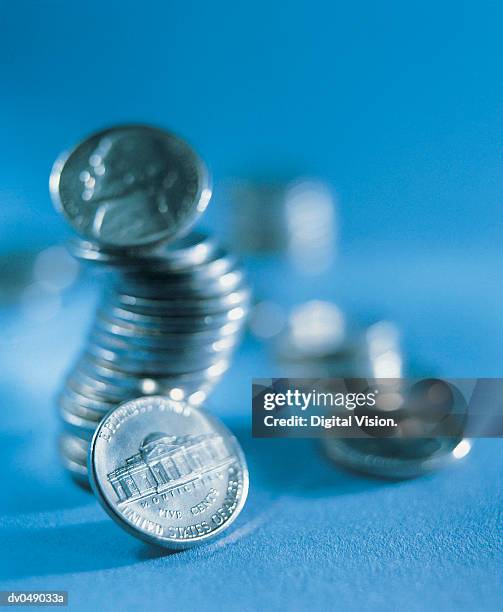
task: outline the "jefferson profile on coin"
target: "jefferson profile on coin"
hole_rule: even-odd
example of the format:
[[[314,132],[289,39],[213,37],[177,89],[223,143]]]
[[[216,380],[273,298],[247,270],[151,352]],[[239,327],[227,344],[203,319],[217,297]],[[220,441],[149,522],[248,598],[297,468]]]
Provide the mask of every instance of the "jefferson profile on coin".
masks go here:
[[[55,164],[50,181],[52,197],[56,205],[82,237],[107,247],[128,248],[154,244],[184,235],[207,206],[211,193],[207,172],[203,163],[186,143],[169,133],[156,128],[144,126],[119,126],[96,134],[81,143],[67,155],[63,155]]]

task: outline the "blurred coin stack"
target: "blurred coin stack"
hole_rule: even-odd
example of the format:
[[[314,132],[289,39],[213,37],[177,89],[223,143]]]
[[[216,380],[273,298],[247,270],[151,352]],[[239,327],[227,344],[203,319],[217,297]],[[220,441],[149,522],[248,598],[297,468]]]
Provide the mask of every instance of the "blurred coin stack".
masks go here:
[[[79,480],[87,484],[86,458],[89,442],[100,420],[119,403],[142,395],[161,394],[195,404],[202,403],[228,367],[232,353],[239,341],[248,310],[250,292],[238,261],[209,236],[196,232],[185,235],[188,228],[207,206],[211,193],[205,168],[195,154],[184,142],[165,132],[142,126],[125,126],[105,131],[90,137],[56,164],[51,180],[51,189],[55,203],[82,237],[69,242],[70,252],[81,261],[101,265],[113,274],[97,312],[85,347],[67,378],[58,399],[59,409],[64,425],[60,443],[61,456],[65,467]]]
[[[324,451],[331,460],[347,468],[370,475],[395,479],[414,477],[457,462],[469,453],[472,443],[463,437],[467,414],[461,402],[453,400],[446,384],[434,379],[424,382],[425,386],[419,394],[416,390],[414,401],[405,393],[404,380],[405,360],[400,344],[400,334],[394,323],[381,320],[365,326],[351,327],[340,309],[334,303],[315,300],[300,304],[292,311],[286,329],[277,340],[277,356],[286,376],[302,379],[374,379],[381,387],[375,407],[354,411],[372,417],[393,417],[398,425],[394,437],[381,437],[359,430],[357,436],[343,437],[327,434],[322,440]],[[329,415],[347,417],[349,413],[343,406],[340,410],[329,409]],[[326,381],[324,391],[330,390],[330,384]],[[439,397],[436,403],[431,400]]]
[[[276,343],[276,353],[278,361],[288,376],[297,378],[352,377],[398,378],[403,375],[403,356],[400,344],[400,335],[398,329],[391,321],[379,320],[365,326],[350,324],[342,311],[335,303],[321,300],[311,300],[298,305],[291,312],[285,329],[279,336]]]
[[[286,183],[258,183],[235,179],[224,184],[221,196],[229,211],[230,244],[237,252],[252,255],[285,255],[294,272],[306,277],[318,276],[329,270],[335,258],[337,245],[337,216],[335,195],[325,182],[312,179],[299,179]]]

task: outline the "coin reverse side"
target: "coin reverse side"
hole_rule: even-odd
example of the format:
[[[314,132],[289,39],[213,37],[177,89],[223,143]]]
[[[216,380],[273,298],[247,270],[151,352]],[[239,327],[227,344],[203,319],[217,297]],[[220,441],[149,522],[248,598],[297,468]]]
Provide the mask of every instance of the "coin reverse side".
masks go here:
[[[117,523],[131,534],[150,543],[173,549],[183,549],[210,540],[226,529],[238,516],[246,500],[248,489],[248,472],[244,456],[238,442],[222,423],[199,409],[161,396],[139,398],[122,404],[108,414],[98,427],[91,442],[88,459],[89,474],[93,490],[106,511]]]

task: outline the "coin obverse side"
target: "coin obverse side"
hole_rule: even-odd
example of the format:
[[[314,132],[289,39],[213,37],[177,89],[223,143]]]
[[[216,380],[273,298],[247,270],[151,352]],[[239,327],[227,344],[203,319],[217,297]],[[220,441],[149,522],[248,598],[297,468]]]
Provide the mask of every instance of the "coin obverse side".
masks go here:
[[[90,480],[94,492],[108,514],[121,526],[134,536],[151,543],[172,549],[183,549],[208,541],[221,533],[236,519],[244,505],[248,491],[248,472],[244,455],[236,439],[221,422],[197,408],[159,396],[139,398],[122,404],[109,413],[97,428],[89,448],[88,463]]]
[[[50,179],[50,191],[55,206],[83,238],[111,248],[131,248],[151,245],[183,236],[207,207],[211,194],[209,175],[203,162],[185,142],[169,132],[153,127],[141,125],[125,125],[111,128],[91,135],[68,153],[63,153],[54,165]]]

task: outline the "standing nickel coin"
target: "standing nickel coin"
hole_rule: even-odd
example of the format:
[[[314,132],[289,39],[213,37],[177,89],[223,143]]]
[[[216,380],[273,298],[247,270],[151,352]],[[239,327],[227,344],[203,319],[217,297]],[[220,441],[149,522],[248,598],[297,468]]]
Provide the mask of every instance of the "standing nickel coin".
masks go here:
[[[111,248],[130,248],[151,245],[184,235],[207,206],[211,195],[208,173],[202,161],[185,142],[173,135],[157,128],[140,125],[124,125],[102,131],[89,137],[56,161],[50,179],[50,190],[56,208],[62,212],[76,231],[85,239]]]
[[[246,500],[248,489],[248,472],[244,456],[238,442],[222,423],[199,409],[161,396],[139,398],[122,404],[108,414],[97,428],[91,443],[88,459],[89,474],[93,490],[106,511],[117,523],[131,534],[150,543],[173,549],[183,549],[210,540],[226,529],[238,516]]]

